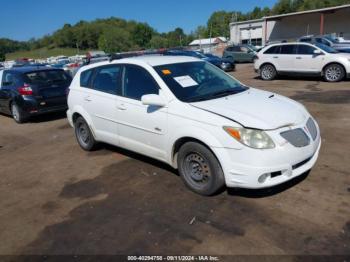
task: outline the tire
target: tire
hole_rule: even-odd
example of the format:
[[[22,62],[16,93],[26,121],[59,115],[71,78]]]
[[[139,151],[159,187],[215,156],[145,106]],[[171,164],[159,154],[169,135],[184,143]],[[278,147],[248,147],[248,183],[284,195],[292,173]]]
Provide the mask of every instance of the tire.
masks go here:
[[[260,69],[260,76],[263,80],[270,81],[276,78],[277,74],[277,72],[274,66],[270,64],[264,64]]]
[[[343,67],[341,65],[337,64],[331,64],[326,66],[323,73],[324,79],[325,81],[330,82],[338,82],[345,78],[345,71]]]
[[[180,148],[177,159],[178,163],[179,172],[182,179],[187,187],[194,192],[201,195],[208,196],[212,195],[216,193],[225,186],[225,182],[224,175],[221,167],[219,162],[212,152],[206,147],[198,143],[192,142],[187,142]]]
[[[24,114],[22,110],[19,108],[17,104],[13,102],[11,105],[11,113],[12,117],[16,123],[21,124],[25,122],[26,122],[27,118]]]
[[[97,143],[89,127],[89,126],[83,117],[78,117],[75,122],[74,127],[75,125],[75,135],[78,143],[83,150],[88,151],[92,151],[96,149],[97,147]]]

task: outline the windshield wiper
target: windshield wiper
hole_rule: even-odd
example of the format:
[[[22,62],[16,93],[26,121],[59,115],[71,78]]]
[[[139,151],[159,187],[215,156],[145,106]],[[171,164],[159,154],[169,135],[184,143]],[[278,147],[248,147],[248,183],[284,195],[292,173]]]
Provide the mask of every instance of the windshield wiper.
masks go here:
[[[190,98],[187,102],[196,102],[208,100],[215,98],[217,98],[224,97],[229,95],[236,94],[242,91],[243,90],[237,90],[227,89],[225,90],[219,91],[214,93],[203,96],[199,96]]]
[[[208,96],[211,98],[217,98],[224,97],[229,95],[236,94],[240,92],[239,90],[226,89],[226,90],[219,91],[211,94]]]

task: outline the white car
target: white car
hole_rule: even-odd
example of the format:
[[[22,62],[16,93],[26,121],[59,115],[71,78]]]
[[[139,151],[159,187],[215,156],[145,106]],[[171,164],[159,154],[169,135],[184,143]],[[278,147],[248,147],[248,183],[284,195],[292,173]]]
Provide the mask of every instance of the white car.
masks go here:
[[[223,187],[261,188],[273,186],[285,182],[302,174],[311,169],[317,160],[321,144],[320,132],[317,123],[301,104],[282,96],[248,87],[214,66],[197,58],[178,56],[143,56],[93,64],[81,68],[72,81],[68,98],[68,119],[75,132],[78,143],[85,150],[93,150],[98,142],[103,142],[127,149],[167,163],[178,170],[185,184],[193,191],[203,195],[212,195]]]
[[[346,77],[350,78],[350,54],[344,53],[340,53],[332,48],[322,44],[313,45],[313,44],[297,42],[299,43],[283,43],[270,45],[262,49],[257,55],[254,65],[256,72],[259,72],[262,79],[265,80],[272,80],[279,75],[287,74],[292,75],[306,75],[323,76],[326,81],[333,82],[340,81]]]

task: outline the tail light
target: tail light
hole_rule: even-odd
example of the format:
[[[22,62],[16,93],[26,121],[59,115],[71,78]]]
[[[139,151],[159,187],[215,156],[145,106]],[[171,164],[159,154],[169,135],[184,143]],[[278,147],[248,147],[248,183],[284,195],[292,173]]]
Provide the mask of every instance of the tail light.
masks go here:
[[[22,85],[24,86],[18,88],[18,91],[20,95],[33,95],[33,91],[31,87],[27,84]]]

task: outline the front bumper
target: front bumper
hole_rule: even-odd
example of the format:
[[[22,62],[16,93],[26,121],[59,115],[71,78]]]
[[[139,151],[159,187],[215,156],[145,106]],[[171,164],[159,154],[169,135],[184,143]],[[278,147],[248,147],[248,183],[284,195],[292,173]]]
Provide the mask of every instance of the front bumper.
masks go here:
[[[295,147],[290,144],[279,141],[274,149],[260,150],[253,149],[246,147],[240,149],[214,148],[213,150],[217,156],[222,166],[225,177],[226,185],[230,187],[249,188],[254,189],[271,187],[288,181],[310,170],[315,164],[317,160],[321,146],[321,139],[318,127],[318,134],[316,139],[307,146],[303,147]],[[263,174],[267,177],[262,182],[260,179]],[[278,135],[280,131],[277,131]]]

